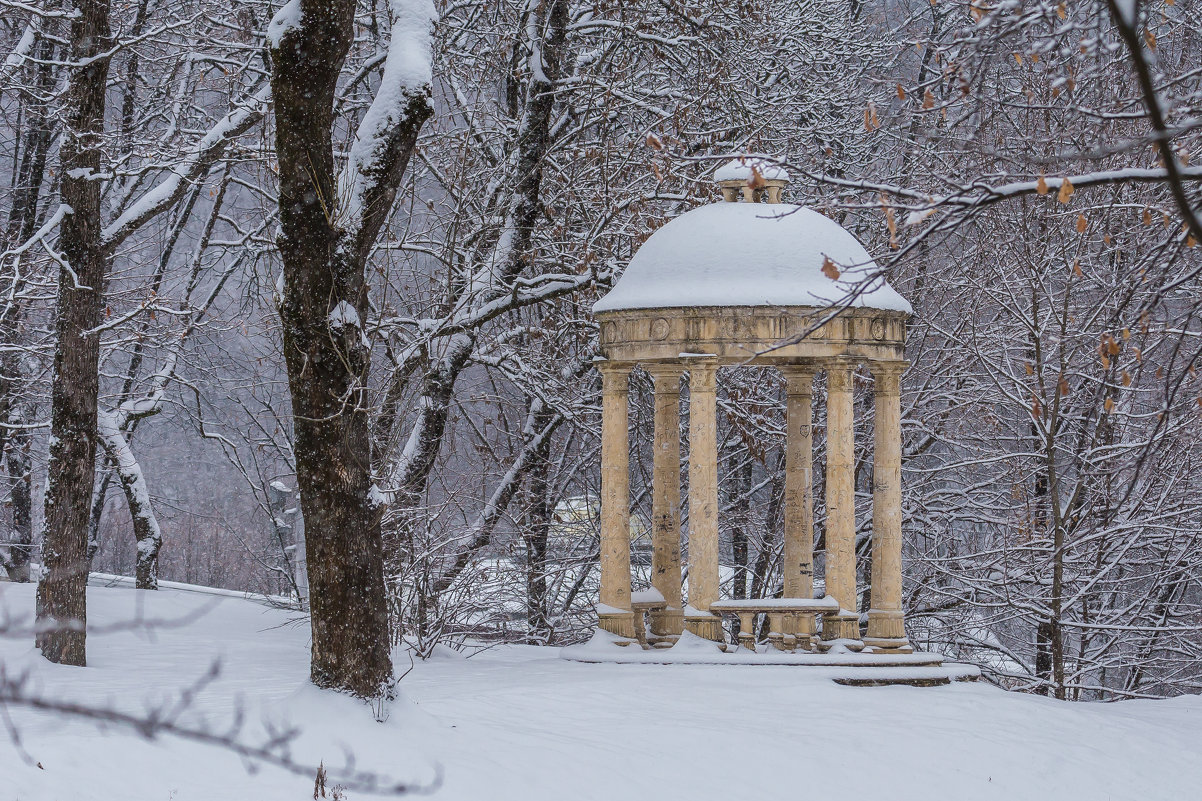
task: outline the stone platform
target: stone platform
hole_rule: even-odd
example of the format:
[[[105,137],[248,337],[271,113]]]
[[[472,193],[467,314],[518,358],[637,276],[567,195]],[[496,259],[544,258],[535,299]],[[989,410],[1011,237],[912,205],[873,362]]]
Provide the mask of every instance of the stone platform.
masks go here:
[[[942,655],[933,653],[883,654],[860,652],[788,653],[765,647],[753,652],[745,648],[726,646],[686,633],[670,648],[643,649],[637,643],[599,630],[589,642],[561,649],[560,658],[571,661],[590,663],[675,665],[725,665],[802,667],[821,671],[836,683],[852,686],[884,686],[895,685],[928,686],[947,685],[954,681],[976,681],[980,676],[980,669],[973,665],[945,662]]]

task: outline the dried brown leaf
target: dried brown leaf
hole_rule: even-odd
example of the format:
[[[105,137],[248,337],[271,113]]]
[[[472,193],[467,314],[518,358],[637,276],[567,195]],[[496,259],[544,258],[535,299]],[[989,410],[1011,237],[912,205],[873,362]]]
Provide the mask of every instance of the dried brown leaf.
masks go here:
[[[1057,197],[1058,201],[1063,204],[1068,203],[1075,190],[1070,180],[1066,176],[1062,182]]]

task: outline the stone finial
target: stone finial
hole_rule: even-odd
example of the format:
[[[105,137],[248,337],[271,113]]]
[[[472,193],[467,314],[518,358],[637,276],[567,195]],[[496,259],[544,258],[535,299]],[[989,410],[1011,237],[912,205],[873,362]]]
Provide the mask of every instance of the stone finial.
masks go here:
[[[755,156],[742,156],[728,162],[715,171],[713,178],[720,187],[726,202],[737,202],[741,193],[745,202],[757,202],[780,203],[782,190],[790,181],[787,171],[770,160]]]

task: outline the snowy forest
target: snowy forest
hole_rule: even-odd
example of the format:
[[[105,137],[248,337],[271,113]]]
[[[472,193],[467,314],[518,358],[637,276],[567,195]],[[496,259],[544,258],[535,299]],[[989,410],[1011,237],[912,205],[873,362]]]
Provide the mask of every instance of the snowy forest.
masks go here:
[[[853,233],[912,307],[902,388],[904,610],[911,642],[979,668],[989,684],[1073,702],[1161,698],[1202,692],[1202,165],[1202,7],[1194,0],[398,0],[0,0],[0,563],[9,581],[37,583],[38,621],[84,620],[87,573],[129,576],[145,591],[174,582],[260,594],[311,619],[313,682],[372,698],[391,678],[390,649],[406,644],[417,661],[472,642],[564,646],[587,640],[596,622],[601,433],[598,325],[591,311],[639,248],[665,222],[716,197],[713,170],[742,154],[760,154],[792,175],[786,199],[819,211]],[[724,375],[717,398],[721,595],[735,599],[781,595],[786,390],[778,371],[750,366]],[[653,380],[639,370],[630,379],[633,564],[645,576],[651,509]],[[856,449],[855,494],[861,594],[870,573],[872,450]],[[84,627],[38,625],[36,643],[51,662],[85,664]],[[816,574],[824,559],[824,471],[814,469]],[[856,396],[856,443],[873,441],[871,398]],[[814,392],[814,463],[825,453],[825,395]]]

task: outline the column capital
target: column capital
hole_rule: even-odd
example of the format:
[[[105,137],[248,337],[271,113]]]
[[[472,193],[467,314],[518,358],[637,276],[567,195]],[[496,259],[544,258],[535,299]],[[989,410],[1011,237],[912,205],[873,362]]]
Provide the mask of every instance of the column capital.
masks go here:
[[[900,393],[900,380],[902,375],[909,366],[908,362],[902,361],[890,361],[886,362],[872,362],[870,366],[874,380],[874,394],[879,396],[886,395],[896,395]]]
[[[786,394],[792,396],[813,396],[813,380],[816,373],[816,367],[810,364],[788,364],[780,366],[780,370],[785,379],[786,385]]]
[[[910,367],[909,362],[902,360],[900,361],[873,361],[869,363],[871,371],[874,376],[888,376],[899,377]]]
[[[657,362],[639,365],[653,380],[657,392],[672,391],[679,392],[679,382],[685,372],[685,367],[679,364]]]
[[[625,372],[629,373],[635,365],[631,362],[601,358],[597,358],[592,361],[595,368],[603,373],[610,372]]]
[[[832,360],[824,365],[827,373],[828,391],[851,391],[853,387],[853,374],[856,364],[849,360]]]
[[[716,391],[716,376],[719,365],[716,359],[697,359],[686,362],[690,378],[690,389],[696,391]]]
[[[630,373],[633,365],[627,362],[621,362],[605,360],[599,360],[594,362],[595,367],[601,375],[603,380],[603,390],[622,390],[628,387]]]

